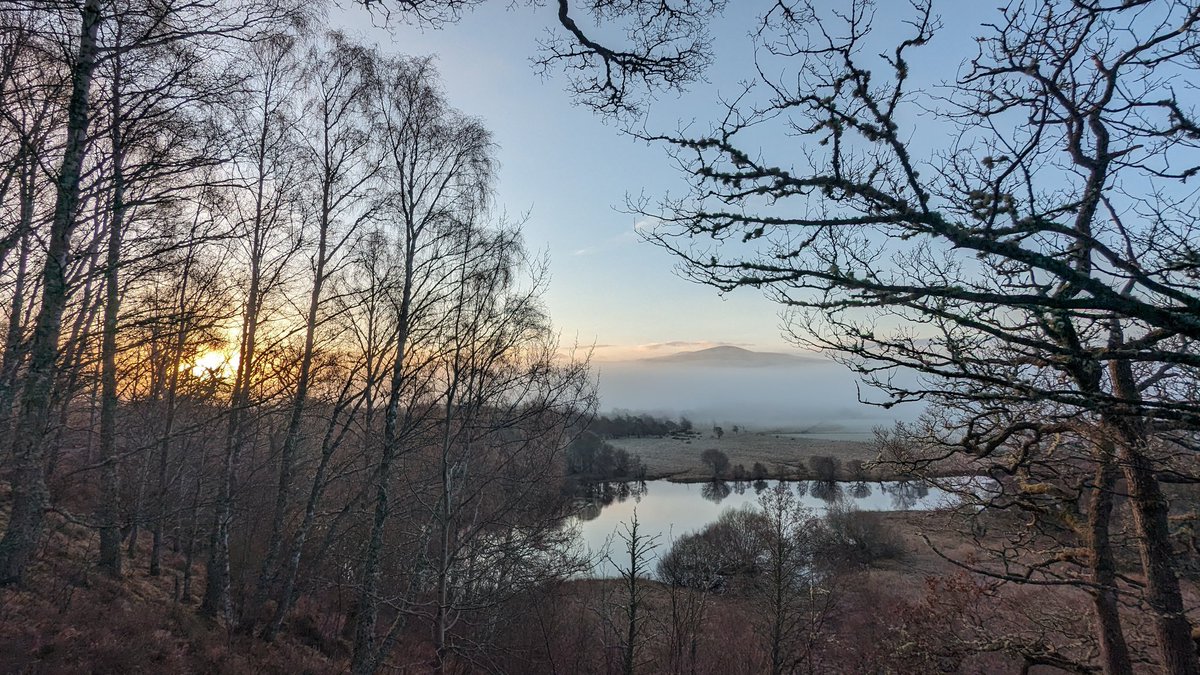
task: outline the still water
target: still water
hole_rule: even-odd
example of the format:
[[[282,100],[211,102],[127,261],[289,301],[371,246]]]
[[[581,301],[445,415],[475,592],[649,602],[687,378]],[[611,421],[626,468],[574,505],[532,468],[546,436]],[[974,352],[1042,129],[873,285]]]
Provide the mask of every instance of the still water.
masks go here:
[[[701,483],[676,483],[659,480],[642,483],[611,483],[591,486],[592,496],[582,508],[577,523],[582,545],[597,562],[592,574],[603,577],[617,576],[611,561],[604,559],[605,550],[620,561],[623,543],[620,537],[636,510],[640,533],[657,538],[657,553],[666,552],[673,539],[698,530],[717,519],[724,510],[757,504],[759,493],[777,481]],[[797,496],[800,504],[821,513],[832,502],[842,498],[863,511],[928,510],[952,505],[953,497],[944,491],[916,482],[899,481],[878,482],[783,481]],[[655,555],[649,567],[654,568],[657,560]]]

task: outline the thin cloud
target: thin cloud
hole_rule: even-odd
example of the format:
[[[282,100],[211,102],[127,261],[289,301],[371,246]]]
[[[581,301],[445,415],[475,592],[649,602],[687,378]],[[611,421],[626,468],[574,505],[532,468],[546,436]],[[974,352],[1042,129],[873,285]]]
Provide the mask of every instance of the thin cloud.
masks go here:
[[[635,222],[633,228],[635,233],[642,235],[651,233],[661,222],[661,220],[657,218],[645,218]]]
[[[657,220],[643,219],[634,223],[631,229],[620,233],[591,246],[583,247],[572,252],[572,256],[587,256],[612,251],[622,248],[638,241],[651,229],[657,224]]]
[[[677,350],[688,349],[705,349],[720,346],[751,347],[755,346],[755,343],[749,343],[702,341],[685,341],[677,340],[657,343],[648,343],[635,346],[636,349],[655,351],[665,349],[673,349]]]

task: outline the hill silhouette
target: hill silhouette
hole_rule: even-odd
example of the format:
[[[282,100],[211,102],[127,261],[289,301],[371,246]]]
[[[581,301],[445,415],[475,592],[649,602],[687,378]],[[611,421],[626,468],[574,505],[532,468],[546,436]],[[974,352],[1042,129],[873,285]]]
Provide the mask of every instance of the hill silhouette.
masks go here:
[[[739,367],[760,367],[801,366],[822,363],[820,359],[776,352],[758,352],[734,346],[717,346],[700,350],[680,352],[662,356],[645,358],[639,361],[646,363],[671,364],[682,364],[704,366]]]

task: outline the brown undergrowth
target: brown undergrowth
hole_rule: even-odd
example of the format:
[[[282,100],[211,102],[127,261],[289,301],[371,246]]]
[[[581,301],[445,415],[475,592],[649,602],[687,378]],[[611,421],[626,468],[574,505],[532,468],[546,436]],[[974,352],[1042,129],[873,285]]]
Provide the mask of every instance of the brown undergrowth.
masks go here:
[[[193,604],[179,597],[183,560],[169,554],[162,575],[153,578],[144,571],[148,550],[135,550],[135,559],[126,561],[126,575],[121,579],[111,579],[94,568],[98,545],[96,533],[60,514],[49,514],[40,552],[23,586],[0,588],[0,673],[287,673],[316,675],[343,672],[346,667],[344,648],[319,639],[320,631],[304,629],[314,623],[313,617],[301,610],[289,624],[290,630],[272,644],[230,630],[226,625],[199,617]],[[198,598],[203,576],[199,566],[193,572],[198,584],[192,594]],[[7,519],[7,504],[3,504],[0,522]]]

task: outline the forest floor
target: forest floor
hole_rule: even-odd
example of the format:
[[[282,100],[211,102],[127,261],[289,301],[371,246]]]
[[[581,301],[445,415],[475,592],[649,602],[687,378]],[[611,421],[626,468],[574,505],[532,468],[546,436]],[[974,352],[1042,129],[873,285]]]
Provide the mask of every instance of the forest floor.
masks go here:
[[[203,587],[203,568],[198,564],[193,567],[196,584],[189,601],[179,596],[183,557],[167,552],[160,577],[146,573],[150,537],[145,535],[133,558],[127,559],[124,579],[114,580],[96,568],[97,538],[93,531],[51,512],[46,518],[41,549],[22,586],[0,588],[0,673],[108,674],[127,673],[301,673],[319,675],[345,672],[348,664],[347,644],[325,638],[310,626],[312,613],[299,611],[276,642],[268,644],[252,636],[231,631],[227,625],[198,616],[195,606]],[[0,529],[8,518],[7,495],[0,494]]]

